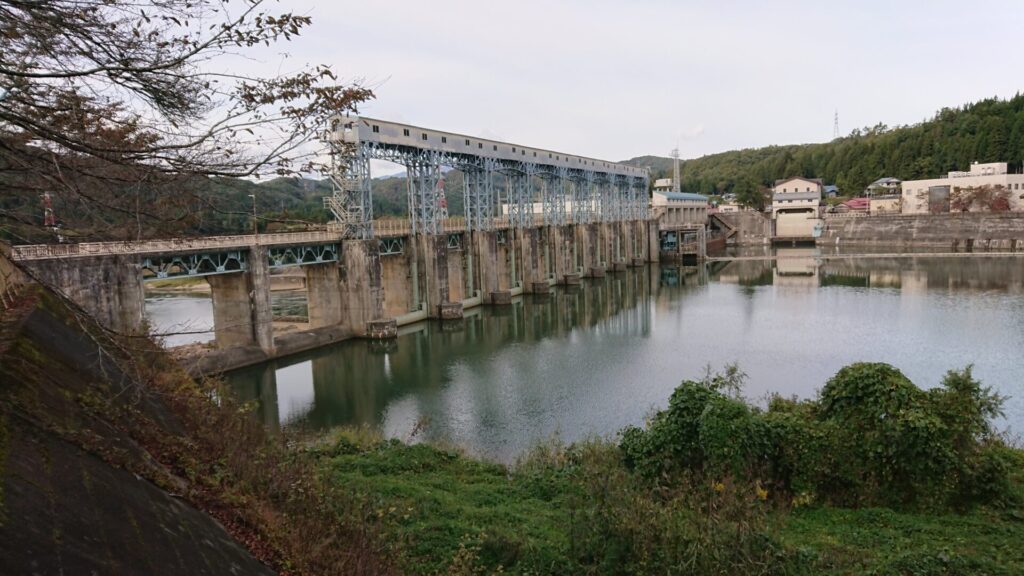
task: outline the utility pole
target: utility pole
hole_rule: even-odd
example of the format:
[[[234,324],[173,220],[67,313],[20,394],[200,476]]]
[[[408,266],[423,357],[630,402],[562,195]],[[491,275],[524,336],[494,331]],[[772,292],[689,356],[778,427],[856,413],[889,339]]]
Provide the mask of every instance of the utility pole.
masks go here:
[[[834,123],[833,138],[836,139],[840,138],[839,117],[837,108],[834,116]]]
[[[248,195],[252,200],[252,214],[254,235],[258,238],[259,235],[257,223],[256,198],[255,194],[250,194]]]

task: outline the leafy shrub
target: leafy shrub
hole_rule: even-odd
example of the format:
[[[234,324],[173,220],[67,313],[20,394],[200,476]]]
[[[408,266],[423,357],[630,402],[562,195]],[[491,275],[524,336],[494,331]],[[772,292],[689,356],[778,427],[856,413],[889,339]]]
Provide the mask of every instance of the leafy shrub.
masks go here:
[[[973,378],[971,368],[947,373],[941,387],[924,392],[891,365],[876,363],[855,363],[840,370],[813,401],[772,398],[766,412],[742,402],[737,389],[744,376],[734,367],[699,381],[685,381],[674,391],[667,409],[656,414],[645,428],[626,428],[619,443],[627,465],[645,477],[666,485],[692,475],[714,478],[730,477],[769,488],[777,498],[801,495],[802,501],[818,501],[847,506],[882,505],[901,508],[966,508],[979,503],[995,503],[1012,498],[1009,477],[1012,466],[988,424],[999,412],[1003,400]]]
[[[733,483],[728,477],[711,485],[693,476],[670,487],[663,486],[653,489],[622,465],[618,451],[606,444],[592,443],[570,448],[573,481],[582,487],[582,493],[572,501],[571,547],[574,558],[589,573],[612,574],[809,574],[813,559],[784,546],[771,529],[770,509],[747,483]],[[724,404],[727,410],[735,409],[732,404]]]

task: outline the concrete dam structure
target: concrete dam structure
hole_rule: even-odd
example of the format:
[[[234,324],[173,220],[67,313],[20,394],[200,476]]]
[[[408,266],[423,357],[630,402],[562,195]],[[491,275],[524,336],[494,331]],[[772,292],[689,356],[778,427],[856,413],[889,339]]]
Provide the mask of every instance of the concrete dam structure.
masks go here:
[[[15,246],[11,256],[39,280],[63,292],[109,328],[122,333],[142,333],[145,280],[204,276],[211,286],[217,348],[253,350],[252,362],[349,337],[388,338],[397,334],[397,326],[430,318],[459,319],[467,307],[508,304],[518,293],[547,293],[554,284],[578,284],[581,277],[598,277],[659,259],[659,223],[648,216],[648,171],[633,166],[365,118],[335,118],[329,140],[335,149],[334,194],[324,201],[336,220],[325,231],[120,242]],[[284,267],[301,267],[305,274],[311,335],[282,346],[273,336],[270,296],[270,275]],[[374,220],[369,160],[394,161],[407,167],[409,220]],[[464,215],[453,217],[447,213],[444,171],[459,170],[465,174]]]

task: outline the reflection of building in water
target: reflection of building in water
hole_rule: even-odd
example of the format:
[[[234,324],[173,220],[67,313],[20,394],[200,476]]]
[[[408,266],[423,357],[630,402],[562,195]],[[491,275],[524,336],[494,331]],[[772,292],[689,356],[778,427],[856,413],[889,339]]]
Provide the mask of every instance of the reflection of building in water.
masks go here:
[[[928,285],[927,273],[922,270],[915,270],[903,270],[899,272],[900,276],[900,286],[903,294],[912,295],[921,295],[927,293]]]
[[[773,261],[767,258],[763,260],[741,260],[729,262],[724,266],[713,270],[710,277],[718,283],[737,284],[744,286],[760,286],[771,285],[773,281]]]
[[[779,248],[776,253],[777,257],[774,270],[773,284],[777,286],[791,286],[816,288],[819,282],[818,277],[818,252],[816,248],[801,248]]]

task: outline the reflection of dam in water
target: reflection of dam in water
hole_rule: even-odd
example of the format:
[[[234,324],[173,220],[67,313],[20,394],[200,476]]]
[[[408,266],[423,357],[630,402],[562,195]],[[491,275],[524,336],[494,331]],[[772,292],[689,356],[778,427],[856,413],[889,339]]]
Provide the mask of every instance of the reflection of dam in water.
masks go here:
[[[349,341],[230,373],[226,378],[243,399],[254,401],[258,417],[273,429],[285,424],[323,430],[338,425],[366,425],[403,440],[418,428],[418,439],[460,445],[475,454],[508,462],[536,443],[556,434],[568,442],[642,423],[652,407],[664,406],[680,379],[700,377],[707,365],[717,368],[736,361],[749,376],[744,394],[755,401],[770,393],[808,397],[842,366],[859,360],[891,362],[923,387],[938,384],[946,370],[975,363],[978,378],[1010,398],[1005,423],[1024,431],[1024,405],[1018,385],[1024,378],[1018,352],[1024,345],[1024,271],[1021,258],[947,258],[923,256],[908,258],[828,259],[808,248],[734,261],[716,261],[702,267],[654,266],[584,281],[581,287],[560,287],[548,295],[524,295],[509,306],[473,309],[460,321],[411,324],[392,342]]]
[[[646,270],[631,270],[626,273],[586,282],[584,286],[560,288],[552,293],[519,298],[507,307],[478,308],[467,312],[463,321],[421,323],[400,329],[399,338],[392,341],[352,341],[230,373],[229,377],[243,400],[258,400],[258,416],[270,427],[302,421],[319,429],[342,424],[373,425],[381,422],[387,405],[425,382],[444,387],[451,379],[448,372],[454,365],[463,376],[481,379],[493,378],[503,371],[513,369],[520,377],[530,376],[530,366],[487,366],[487,361],[509,346],[543,347],[546,341],[573,340],[583,331],[621,338],[646,338],[650,333],[652,318],[651,274]],[[420,414],[431,410],[408,405],[399,421],[415,423]],[[475,404],[489,404],[468,399]]]
[[[711,281],[740,284],[746,286],[804,286],[817,287],[840,286],[868,288],[896,288],[909,291],[946,290],[990,290],[1017,294],[1024,291],[1024,259],[1013,257],[972,257],[950,258],[929,255],[851,258],[835,258],[815,247],[778,248],[761,260],[754,258],[732,261],[719,261],[711,264]]]

